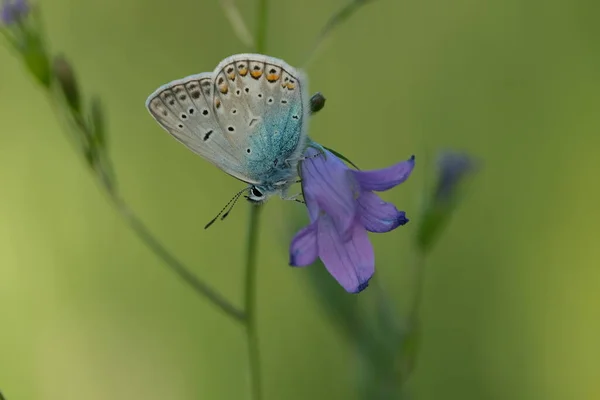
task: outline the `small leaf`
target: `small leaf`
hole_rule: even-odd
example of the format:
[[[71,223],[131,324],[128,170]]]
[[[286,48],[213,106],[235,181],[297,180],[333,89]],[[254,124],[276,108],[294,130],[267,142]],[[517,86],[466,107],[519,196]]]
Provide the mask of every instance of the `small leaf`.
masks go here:
[[[105,117],[101,101],[97,96],[93,96],[91,101],[90,110],[90,123],[91,127],[92,139],[96,144],[99,148],[104,149],[106,144],[105,127]]]
[[[81,108],[80,92],[74,71],[71,65],[64,56],[60,55],[54,58],[53,71],[56,78],[67,103],[74,113],[80,114]]]
[[[21,51],[25,64],[31,73],[42,86],[49,88],[50,86],[52,74],[51,72],[50,61],[42,42],[38,36],[28,34],[25,44]]]
[[[450,214],[452,210],[447,207],[441,207],[432,202],[428,202],[425,206],[417,231],[416,238],[419,250],[425,254],[431,249],[448,222]]]

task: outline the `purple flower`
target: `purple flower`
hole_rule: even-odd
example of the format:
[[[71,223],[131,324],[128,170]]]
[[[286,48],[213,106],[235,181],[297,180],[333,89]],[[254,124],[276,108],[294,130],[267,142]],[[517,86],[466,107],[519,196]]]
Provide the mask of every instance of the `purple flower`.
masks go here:
[[[29,11],[29,5],[27,0],[3,0],[2,4],[0,8],[0,23],[4,25],[9,25],[26,16]]]
[[[365,289],[374,272],[374,252],[366,231],[379,233],[388,232],[408,222],[403,211],[398,211],[394,205],[383,201],[374,191],[385,191],[398,185],[408,178],[414,166],[414,157],[384,169],[369,171],[359,171],[350,169],[338,158],[328,151],[323,155],[319,155],[317,150],[309,148],[304,155],[308,158],[302,162],[302,185],[311,223],[296,234],[290,246],[290,266],[308,266],[319,257],[329,272],[348,292],[357,293]]]

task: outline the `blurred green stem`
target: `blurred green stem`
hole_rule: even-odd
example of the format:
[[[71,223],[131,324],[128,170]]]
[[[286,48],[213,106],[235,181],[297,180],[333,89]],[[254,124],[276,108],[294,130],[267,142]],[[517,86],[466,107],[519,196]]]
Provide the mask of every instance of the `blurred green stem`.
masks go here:
[[[411,324],[416,324],[418,320],[423,294],[424,279],[425,269],[425,255],[422,251],[418,251],[413,264],[413,276],[415,288],[415,292],[413,293],[411,306],[410,311],[409,320]]]
[[[166,263],[167,267],[195,291],[233,319],[241,322],[246,320],[247,314],[239,310],[204,282],[196,277],[187,267],[174,256],[153,236],[149,230],[122,199],[115,193],[109,191],[109,195],[112,202],[122,217],[137,235],[154,253],[158,257]]]
[[[256,304],[257,248],[259,233],[260,206],[251,206],[250,211],[247,242],[246,259],[244,309],[246,314],[246,332],[248,353],[251,393],[253,400],[260,400],[262,397],[261,374],[260,369],[260,355],[258,339],[258,331],[256,313]],[[267,26],[268,22],[268,0],[257,0],[256,43],[255,51],[261,54],[266,51]]]
[[[407,332],[405,338],[405,346],[404,344],[405,358],[404,369],[401,375],[401,387],[410,377],[415,369],[420,347],[421,325],[420,313],[423,296],[425,268],[426,264],[426,253],[418,249],[413,264],[412,279],[414,286],[414,291],[410,306],[410,311],[407,320]]]
[[[244,302],[245,306],[246,324],[246,330],[250,376],[252,399],[257,400],[261,399],[260,358],[260,354],[259,350],[256,311],[256,300],[257,254],[257,246],[259,234],[259,221],[261,206],[256,206],[252,205],[250,211],[250,218],[248,232],[246,255],[245,290],[245,298]]]
[[[249,47],[253,47],[254,43],[254,40],[251,35],[238,8],[236,6],[233,0],[221,0],[221,5],[224,11],[224,12],[230,23],[234,32],[243,44]]]
[[[268,27],[267,28],[268,20],[268,0],[258,0],[257,9],[257,14],[256,39],[256,52],[263,54],[266,50],[266,42]]]
[[[322,44],[336,27],[348,19],[362,6],[376,0],[351,0],[350,2],[341,8],[329,18],[321,30],[308,54],[304,63],[304,68],[306,68]]]

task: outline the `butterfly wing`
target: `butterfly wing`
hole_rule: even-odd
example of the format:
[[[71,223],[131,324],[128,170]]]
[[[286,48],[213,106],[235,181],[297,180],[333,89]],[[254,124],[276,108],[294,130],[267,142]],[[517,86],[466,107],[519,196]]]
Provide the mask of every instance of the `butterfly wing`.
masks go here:
[[[305,146],[308,116],[308,94],[307,81],[303,74],[281,60],[258,54],[239,54],[227,58],[220,63],[213,72],[214,86],[213,105],[217,122],[231,145],[232,157],[245,160],[245,173],[250,180],[269,186],[277,182],[292,180],[296,175],[295,162],[303,151]]]
[[[213,77],[211,73],[202,73],[168,83],[162,86],[149,96],[146,102],[146,106],[150,113],[160,125],[176,139],[195,153],[206,159],[227,173],[241,180],[252,184],[256,183],[246,175],[246,156],[234,146],[217,120],[213,101],[214,93]]]

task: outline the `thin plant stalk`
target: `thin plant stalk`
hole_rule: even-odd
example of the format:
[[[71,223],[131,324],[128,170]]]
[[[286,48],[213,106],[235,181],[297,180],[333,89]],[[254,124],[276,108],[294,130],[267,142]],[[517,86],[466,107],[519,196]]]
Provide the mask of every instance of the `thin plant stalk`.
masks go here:
[[[164,262],[168,269],[180,278],[185,284],[193,289],[198,294],[206,299],[225,314],[229,317],[236,321],[241,322],[246,320],[246,313],[238,309],[227,300],[199,278],[188,268],[165,248],[158,239],[155,238],[149,230],[137,216],[132,211],[126,203],[118,196],[111,194],[110,197],[111,201],[119,213],[129,226],[136,234],[152,251],[156,256]]]
[[[225,15],[229,21],[231,25],[234,32],[240,41],[246,46],[250,48],[254,46],[254,40],[248,28],[247,27],[239,10],[236,6],[234,0],[221,0],[221,5],[224,11]]]
[[[262,395],[260,363],[260,355],[258,339],[258,332],[256,307],[257,303],[256,293],[257,263],[257,255],[258,251],[257,247],[259,235],[259,223],[261,207],[252,205],[250,211],[246,255],[245,288],[244,304],[245,316],[246,316],[245,323],[247,342],[250,379],[252,398],[254,400],[260,400]]]
[[[303,67],[307,68],[321,46],[331,34],[333,30],[348,19],[362,6],[376,0],[351,0],[350,2],[343,6],[335,13],[330,17],[321,30],[308,54],[304,63]]]
[[[257,262],[257,245],[259,237],[260,207],[252,206],[250,210],[246,255],[244,306],[244,310],[246,315],[246,331],[251,392],[252,400],[260,400],[262,397],[262,388],[260,362],[260,353],[258,339],[258,332],[256,306],[257,305],[256,290]],[[255,50],[258,53],[266,53],[266,46],[268,15],[268,0],[257,0],[257,16],[255,40],[256,45]]]

